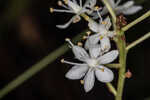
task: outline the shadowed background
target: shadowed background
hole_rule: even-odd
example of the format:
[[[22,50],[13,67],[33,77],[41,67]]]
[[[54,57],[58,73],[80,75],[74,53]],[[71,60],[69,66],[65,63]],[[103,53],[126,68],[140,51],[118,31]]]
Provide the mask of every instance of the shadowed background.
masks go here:
[[[57,0],[11,0],[4,0],[0,2],[0,58],[0,88],[4,87],[6,84],[14,79],[41,59],[60,46],[66,41],[63,40],[67,37],[71,38],[75,36],[81,32],[87,27],[87,23],[83,20],[76,24],[73,24],[64,30],[59,29],[54,26],[58,24],[62,24],[67,21],[68,21],[71,16],[72,15],[59,13],[49,14],[49,7],[53,7],[57,8]],[[44,69],[27,81],[18,87],[2,99],[7,100],[11,99],[16,100],[25,100],[29,99],[34,100],[82,100],[114,100],[113,95],[108,91],[107,87],[103,83],[96,81],[94,87],[91,92],[85,93],[82,85],[81,85],[79,80],[75,81],[69,80],[64,77],[65,73],[72,67],[70,65],[62,64],[60,63],[60,59],[64,57],[65,58],[71,60],[73,59],[73,55],[71,51],[70,51],[59,58],[54,62],[50,64]],[[130,69],[133,75],[131,79],[126,79],[124,94],[124,100],[150,100],[146,98],[150,97],[149,89],[150,90],[150,53],[150,38],[129,51],[127,62],[127,69]],[[127,42],[130,43],[150,31],[150,18],[148,18],[137,25],[129,30],[126,34]],[[150,2],[149,0],[135,0],[137,5],[138,4],[142,5],[144,8],[143,10],[131,16],[125,16],[128,23],[132,21],[140,16],[144,13],[149,10]],[[113,82],[116,83],[116,78]]]

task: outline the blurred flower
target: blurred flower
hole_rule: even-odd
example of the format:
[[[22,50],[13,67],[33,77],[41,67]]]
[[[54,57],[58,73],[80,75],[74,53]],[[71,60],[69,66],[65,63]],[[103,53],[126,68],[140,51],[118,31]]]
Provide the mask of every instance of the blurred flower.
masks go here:
[[[136,13],[143,8],[141,7],[143,6],[137,6],[133,4],[136,3],[132,0],[128,1],[125,3],[121,5],[119,5],[121,1],[122,0],[118,0],[115,4],[115,0],[107,0],[117,15],[121,13],[125,15],[131,15]],[[104,15],[108,13],[108,10],[106,6],[105,6],[101,12],[100,11],[101,15]],[[99,17],[96,15],[94,15],[95,20],[97,18]]]
[[[81,17],[79,15],[83,13],[91,14],[94,10],[94,6],[96,5],[96,0],[87,0],[84,5],[83,7],[82,2],[82,0],[79,1],[79,6],[76,0],[63,0],[64,2],[64,5],[63,2],[59,1],[58,0],[58,5],[65,8],[65,10],[50,8],[50,12],[52,13],[53,12],[62,12],[75,14],[68,22],[63,25],[55,25],[59,28],[63,28],[61,29],[66,28],[72,23],[75,23],[80,21]]]
[[[76,63],[65,61],[63,58],[62,63],[66,63],[74,65],[67,73],[66,76],[69,79],[74,79],[72,80],[84,78],[82,83],[84,83],[84,88],[86,92],[88,92],[93,88],[95,80],[95,76],[100,81],[105,83],[110,82],[113,80],[114,76],[113,72],[109,69],[102,65],[110,63],[115,60],[118,56],[118,52],[117,50],[113,50],[103,55],[99,46],[95,46],[94,48],[90,48],[89,51],[89,55],[85,50],[85,49],[79,46],[75,45],[68,39],[66,39],[70,44],[72,48],[72,50],[76,58],[85,63]]]
[[[100,18],[101,19],[99,24],[94,21],[89,21],[88,27],[89,25],[89,27],[92,31],[98,33],[90,36],[89,36],[85,44],[85,48],[87,49],[91,48],[97,44],[98,44],[99,40],[100,42],[101,48],[103,52],[105,52],[109,51],[111,47],[110,41],[109,37],[110,38],[114,37],[115,33],[114,31],[109,31],[109,30],[111,26],[112,25],[109,17],[107,17],[103,22],[102,16],[101,18],[100,14],[98,14]]]

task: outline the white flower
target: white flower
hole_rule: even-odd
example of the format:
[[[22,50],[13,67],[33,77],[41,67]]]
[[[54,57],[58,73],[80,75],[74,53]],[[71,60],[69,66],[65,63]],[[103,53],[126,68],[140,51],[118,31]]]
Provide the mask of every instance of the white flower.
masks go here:
[[[96,45],[100,41],[101,48],[103,52],[105,52],[109,51],[111,47],[110,41],[109,37],[110,38],[114,37],[115,33],[114,31],[109,31],[109,29],[111,26],[111,22],[109,17],[108,17],[103,21],[101,17],[100,16],[101,20],[99,24],[94,21],[90,21],[88,25],[91,30],[95,32],[96,32],[96,34],[89,36],[85,44],[85,48],[88,49]]]
[[[72,50],[74,54],[77,59],[83,62],[84,63],[76,63],[70,62],[63,60],[61,61],[64,63],[66,63],[74,65],[66,74],[66,77],[69,79],[74,79],[72,80],[79,79],[80,79],[84,77],[84,88],[86,92],[88,92],[93,88],[95,80],[95,76],[100,81],[104,83],[111,82],[113,80],[114,76],[113,72],[109,69],[104,66],[104,64],[106,64],[110,63],[115,60],[118,56],[118,52],[117,50],[113,50],[103,55],[102,56],[101,50],[99,46],[95,46],[94,48],[90,48],[89,51],[89,55],[85,50],[85,49],[76,45],[72,44],[72,43],[68,38],[67,40],[70,44],[72,48]]]
[[[130,0],[131,1],[128,1],[122,5],[120,5],[118,4],[122,1],[120,0],[118,0],[115,4],[115,0],[108,0],[110,4],[116,13],[117,14],[124,13],[122,14],[129,15],[134,14],[143,8],[141,7],[143,6],[138,6],[134,5],[134,1]],[[106,7],[104,7],[103,11],[100,13],[103,15],[107,13],[108,11]]]
[[[121,13],[123,13],[125,15],[131,15],[136,13],[143,8],[141,7],[143,6],[139,6],[133,4],[136,3],[132,0],[128,1],[125,3],[121,5],[119,5],[121,1],[122,0],[118,0],[116,3],[115,0],[107,0],[117,15]],[[100,11],[101,15],[104,15],[108,13],[108,8],[107,10],[106,5],[101,12]],[[97,17],[99,16],[93,13],[93,18],[95,19],[99,18]]]
[[[63,25],[55,25],[59,28],[63,28],[61,29],[66,28],[72,23],[75,23],[79,21],[81,20],[79,19],[81,19],[79,15],[83,13],[91,14],[93,11],[94,7],[96,4],[96,0],[87,0],[84,5],[83,7],[82,4],[82,0],[79,1],[79,6],[76,0],[63,0],[64,2],[66,4],[62,4],[64,3],[60,1],[58,1],[58,5],[64,7],[65,9],[66,10],[56,9],[50,8],[50,12],[52,13],[53,12],[62,12],[75,14],[68,22]]]

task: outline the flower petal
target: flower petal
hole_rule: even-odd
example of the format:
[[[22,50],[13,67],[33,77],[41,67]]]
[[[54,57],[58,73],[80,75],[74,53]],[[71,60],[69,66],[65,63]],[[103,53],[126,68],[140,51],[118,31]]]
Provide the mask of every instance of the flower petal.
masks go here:
[[[66,73],[65,77],[69,79],[73,79],[73,80],[82,78],[88,70],[88,66],[84,65],[80,66],[74,66]]]
[[[76,58],[82,61],[86,61],[84,60],[90,57],[89,56],[88,53],[84,50],[85,49],[79,46],[74,46],[73,45],[72,50]]]
[[[118,56],[119,53],[118,50],[113,50],[109,52],[98,58],[99,63],[102,64],[106,64],[110,63],[115,60]]]
[[[101,50],[104,52],[108,52],[110,50],[111,46],[109,38],[105,36],[106,37],[104,37],[100,40],[101,46]]]
[[[106,22],[105,27],[108,31],[109,30],[112,24],[111,23],[109,16],[103,21]]]
[[[141,7],[143,6],[133,6],[123,11],[123,14],[128,15],[130,15],[136,13],[143,8]]]
[[[94,71],[94,69],[90,68],[86,75],[84,79],[84,88],[86,92],[88,92],[93,88],[95,80]]]
[[[100,39],[99,38],[100,34],[96,33],[96,34],[89,36],[90,37],[86,40],[85,45],[85,49],[88,49],[93,47],[96,46],[96,45],[99,41]]]
[[[98,32],[99,30],[99,25],[94,21],[89,21],[88,25],[89,29],[90,29],[94,32]]]
[[[100,81],[105,83],[110,82],[114,79],[114,75],[112,71],[109,69],[103,66],[98,66],[98,67],[95,71],[96,78]]]
[[[73,22],[74,16],[68,21],[68,22],[62,25],[57,25],[55,26],[61,29],[65,29],[66,28]]]
[[[98,46],[96,46],[89,49],[89,53],[91,57],[92,58],[96,58],[101,55],[102,55],[101,49],[100,45]]]
[[[116,14],[118,14],[122,13],[128,9],[129,8],[133,6],[134,5],[134,1],[129,1],[127,2],[122,5],[118,6],[115,8]]]

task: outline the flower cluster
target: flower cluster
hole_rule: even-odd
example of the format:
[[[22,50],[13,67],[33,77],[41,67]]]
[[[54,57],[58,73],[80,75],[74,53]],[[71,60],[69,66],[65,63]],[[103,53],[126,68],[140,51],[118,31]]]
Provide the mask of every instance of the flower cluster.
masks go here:
[[[119,54],[118,50],[111,50],[111,39],[115,38],[116,34],[114,30],[110,30],[110,29],[112,25],[111,20],[108,15],[104,20],[102,16],[108,13],[108,9],[104,6],[103,8],[101,7],[96,6],[96,0],[86,0],[85,4],[83,6],[82,4],[82,0],[78,0],[80,1],[78,2],[75,0],[63,0],[63,2],[59,1],[58,0],[58,5],[65,8],[65,10],[50,8],[50,12],[60,12],[71,13],[75,14],[66,24],[62,25],[57,25],[58,28],[67,28],[71,23],[75,23],[81,20],[80,14],[85,14],[90,15],[93,19],[92,19],[88,20],[88,26],[91,31],[95,33],[96,34],[90,35],[88,32],[88,36],[85,37],[86,39],[85,43],[83,47],[80,45],[74,45],[71,41],[71,40],[67,38],[66,40],[70,45],[74,54],[75,58],[82,62],[83,63],[76,63],[67,61],[63,59],[60,62],[65,63],[73,65],[73,66],[66,74],[66,78],[74,80],[79,79],[81,79],[84,86],[85,91],[88,92],[93,88],[95,80],[95,76],[98,81],[105,83],[111,82],[114,78],[114,74],[113,73],[106,65],[112,62],[117,58]],[[134,6],[134,2],[133,1],[129,1],[123,5],[119,5],[120,1],[122,0],[118,0],[115,4],[115,0],[108,0],[109,3],[112,8],[115,12],[117,14],[118,14],[122,13],[127,15],[136,13],[138,11],[142,9],[142,7],[140,6]],[[94,19],[94,18],[99,18],[99,22],[97,23]]]

